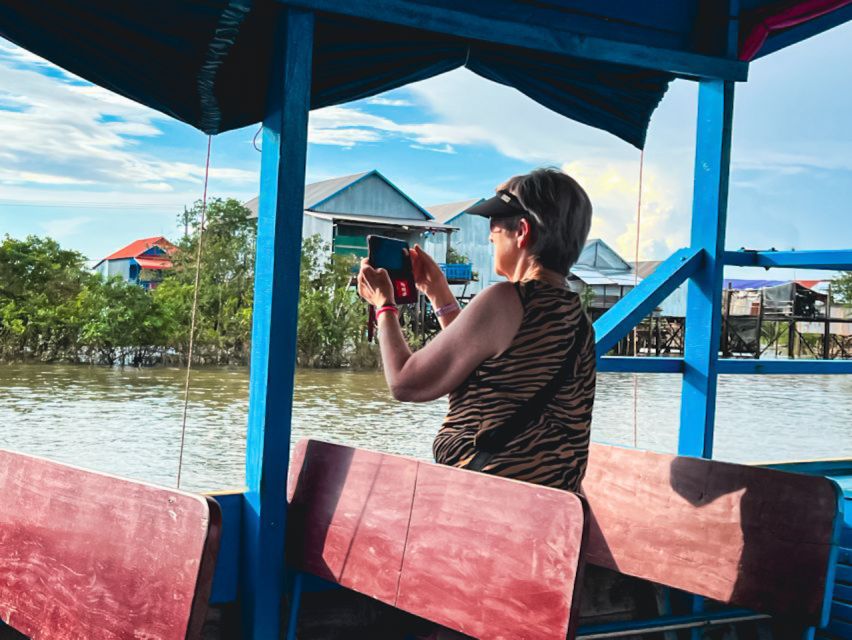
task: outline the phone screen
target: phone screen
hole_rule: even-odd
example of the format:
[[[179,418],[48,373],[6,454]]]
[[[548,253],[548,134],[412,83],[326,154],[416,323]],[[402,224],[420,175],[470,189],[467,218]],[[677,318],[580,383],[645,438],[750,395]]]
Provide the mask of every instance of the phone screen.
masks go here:
[[[383,268],[390,271],[402,271],[404,267],[404,251],[409,246],[405,242],[379,236],[370,236],[377,239],[370,246],[370,258],[371,265],[375,268]]]
[[[414,281],[410,258],[407,252],[408,243],[397,239],[374,235],[368,235],[369,262],[371,266],[387,270],[394,288],[395,300],[398,304],[409,304],[417,301],[417,293]]]

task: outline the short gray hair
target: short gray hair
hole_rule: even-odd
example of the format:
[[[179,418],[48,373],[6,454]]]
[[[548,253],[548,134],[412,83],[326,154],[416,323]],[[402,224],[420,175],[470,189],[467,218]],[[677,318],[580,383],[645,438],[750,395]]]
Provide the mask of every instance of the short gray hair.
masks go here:
[[[586,191],[572,178],[555,167],[538,168],[528,174],[515,176],[506,181],[502,187],[515,195],[522,206],[531,213],[532,241],[529,249],[542,266],[565,275],[576,262],[585,245],[591,225],[592,206]],[[511,230],[516,230],[518,222],[524,215],[495,222]]]

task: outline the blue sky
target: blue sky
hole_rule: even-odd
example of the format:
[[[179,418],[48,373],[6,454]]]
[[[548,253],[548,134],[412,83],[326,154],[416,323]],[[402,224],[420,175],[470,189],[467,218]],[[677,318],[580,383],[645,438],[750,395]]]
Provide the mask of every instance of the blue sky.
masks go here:
[[[78,79],[0,39],[0,235],[49,235],[95,260],[139,237],[177,234],[176,214],[201,196],[206,137],[198,131]],[[424,206],[486,195],[505,177],[545,164],[564,167],[587,188],[595,206],[593,233],[632,259],[635,225],[639,151],[610,135],[564,119],[510,89],[487,82],[466,71],[455,71],[381,96],[311,113],[308,181],[377,168]],[[751,64],[750,81],[736,89],[728,248],[852,248],[852,84],[842,62],[852,59],[852,23]],[[646,149],[640,259],[661,259],[688,241],[697,84],[677,80],[653,116]],[[256,195],[260,156],[252,144],[255,126],[214,137],[210,195],[248,199]]]

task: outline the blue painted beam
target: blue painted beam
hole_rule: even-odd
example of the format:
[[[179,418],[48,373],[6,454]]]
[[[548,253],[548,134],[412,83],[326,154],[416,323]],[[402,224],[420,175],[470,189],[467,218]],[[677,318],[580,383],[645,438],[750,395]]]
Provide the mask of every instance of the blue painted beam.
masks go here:
[[[596,339],[596,352],[599,359],[611,349],[634,327],[682,283],[698,269],[702,261],[702,252],[700,248],[685,248],[677,251],[656,268],[654,272],[628,293],[594,323]]]
[[[267,95],[267,113],[263,125],[260,194],[257,237],[246,463],[247,488],[243,508],[242,553],[240,592],[244,639],[251,640],[279,638],[281,597],[284,585],[284,554],[286,514],[286,484],[289,457],[295,365],[304,186],[314,24],[313,13],[287,8],[281,10],[271,57],[271,73]]]
[[[210,602],[214,604],[228,603],[237,600],[238,591],[240,546],[242,522],[243,491],[237,492],[222,492],[207,494],[219,503],[222,513],[222,530],[219,549],[217,557]]]
[[[577,631],[576,638],[589,640],[615,637],[641,635],[657,631],[671,631],[679,629],[687,629],[770,618],[769,614],[762,614],[746,609],[722,609],[714,611],[680,615],[671,615],[642,620],[629,620],[581,626]]]
[[[682,373],[684,368],[683,358],[653,357],[627,357],[607,356],[598,358],[597,363],[597,372],[623,372],[646,373]]]
[[[747,81],[748,64],[737,60],[645,46],[616,40],[608,40],[575,33],[550,25],[527,23],[471,14],[445,6],[411,0],[349,0],[343,3],[338,0],[278,0],[287,5],[304,7],[308,9],[369,19],[475,40],[520,47],[584,59],[615,63],[668,72],[695,78],[715,78],[737,81]]]
[[[783,251],[760,251],[741,250],[725,252],[724,256],[725,264],[732,266],[752,266],[768,268],[799,268],[833,270],[852,270],[852,250]]]
[[[852,374],[852,360],[813,360],[803,359],[791,360],[719,359],[717,365],[717,373],[722,374],[759,374],[782,375],[836,374]]]
[[[720,343],[722,278],[727,209],[734,83],[702,79],[699,90],[697,133],[691,239],[691,247],[703,249],[705,259],[688,284],[684,356],[685,363],[682,390],[678,454],[712,458],[717,382],[717,362]]]

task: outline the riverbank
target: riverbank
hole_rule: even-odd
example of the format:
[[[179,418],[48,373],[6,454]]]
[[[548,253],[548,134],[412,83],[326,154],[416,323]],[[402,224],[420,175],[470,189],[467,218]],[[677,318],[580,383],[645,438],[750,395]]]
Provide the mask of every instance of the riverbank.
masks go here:
[[[178,463],[185,370],[177,368],[149,369],[17,364],[0,367],[0,430],[4,447],[86,467],[166,485],[174,485]],[[783,460],[852,456],[852,380],[845,376],[721,376],[719,387],[715,458],[734,461]],[[293,438],[313,437],[430,460],[431,442],[446,412],[446,399],[420,404],[401,404],[390,398],[381,372],[303,369],[297,372],[293,414]],[[248,407],[248,369],[209,367],[193,371],[182,485],[199,491],[243,486],[246,423]],[[674,451],[679,420],[680,375],[644,374],[638,376],[637,445],[643,449]],[[594,440],[627,445],[633,444],[633,378],[631,374],[600,374],[593,426]]]

